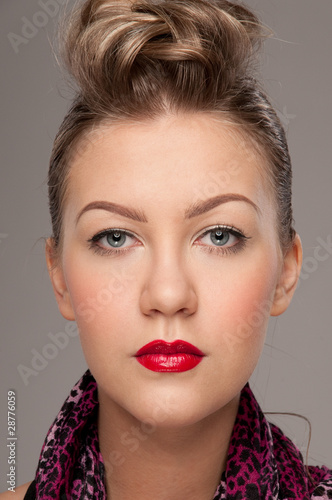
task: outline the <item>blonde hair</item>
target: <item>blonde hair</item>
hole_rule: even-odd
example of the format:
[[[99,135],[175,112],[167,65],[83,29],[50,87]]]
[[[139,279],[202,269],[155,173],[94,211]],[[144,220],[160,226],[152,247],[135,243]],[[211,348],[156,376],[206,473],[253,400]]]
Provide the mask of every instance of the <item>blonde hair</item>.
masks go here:
[[[220,114],[247,132],[263,150],[268,160],[269,177],[274,188],[281,248],[286,249],[292,244],[294,236],[291,199],[291,164],[284,130],[277,115],[255,77],[255,54],[264,35],[264,29],[255,15],[243,6],[224,0],[87,0],[74,11],[67,24],[63,56],[68,69],[78,87],[76,99],[63,121],[55,140],[49,167],[49,201],[55,247],[61,247],[62,231],[62,217],[71,160],[83,138],[87,137],[103,123],[130,120],[152,119],[167,113],[188,112],[204,112]]]

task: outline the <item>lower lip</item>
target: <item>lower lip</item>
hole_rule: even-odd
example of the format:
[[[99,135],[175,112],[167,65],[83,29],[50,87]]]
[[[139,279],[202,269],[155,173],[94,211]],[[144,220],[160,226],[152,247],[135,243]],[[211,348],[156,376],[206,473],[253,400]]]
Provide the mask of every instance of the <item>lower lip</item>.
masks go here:
[[[137,361],[146,368],[152,371],[157,372],[182,372],[190,370],[197,366],[202,360],[204,356],[199,356],[192,354],[183,353],[167,354],[161,354],[147,354],[136,357]]]

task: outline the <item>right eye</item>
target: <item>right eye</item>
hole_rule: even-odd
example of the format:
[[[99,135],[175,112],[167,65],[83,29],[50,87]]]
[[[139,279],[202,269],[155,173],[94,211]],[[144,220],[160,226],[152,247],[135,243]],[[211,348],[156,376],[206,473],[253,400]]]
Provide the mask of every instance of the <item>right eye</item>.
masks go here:
[[[91,248],[100,253],[104,253],[108,254],[125,252],[127,250],[135,246],[135,239],[137,243],[137,238],[133,235],[127,231],[120,229],[108,229],[98,233],[92,237],[89,241]]]

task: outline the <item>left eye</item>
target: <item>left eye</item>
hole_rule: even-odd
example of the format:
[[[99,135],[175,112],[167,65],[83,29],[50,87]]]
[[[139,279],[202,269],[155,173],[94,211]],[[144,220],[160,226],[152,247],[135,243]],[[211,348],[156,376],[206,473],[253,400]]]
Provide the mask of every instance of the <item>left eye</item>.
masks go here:
[[[199,243],[206,245],[213,245],[217,247],[222,247],[226,246],[230,247],[234,245],[238,242],[241,237],[240,233],[238,234],[234,231],[229,229],[223,228],[215,228],[207,231],[199,238]]]

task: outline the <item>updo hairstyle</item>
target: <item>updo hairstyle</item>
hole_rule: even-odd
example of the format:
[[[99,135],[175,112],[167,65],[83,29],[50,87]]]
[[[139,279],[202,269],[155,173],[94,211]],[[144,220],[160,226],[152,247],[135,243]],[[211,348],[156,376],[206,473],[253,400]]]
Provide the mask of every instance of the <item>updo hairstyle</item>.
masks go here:
[[[68,70],[77,86],[77,95],[56,136],[49,167],[49,201],[55,250],[60,251],[62,238],[62,219],[71,161],[83,146],[83,138],[87,139],[104,124],[125,121],[147,120],[170,114],[203,112],[240,126],[243,132],[249,135],[263,152],[267,161],[268,176],[275,196],[280,246],[284,252],[291,246],[294,238],[291,198],[292,171],[285,133],[277,115],[255,77],[254,56],[264,36],[264,29],[254,14],[238,3],[220,0],[88,0],[75,10],[67,23],[63,55]]]

